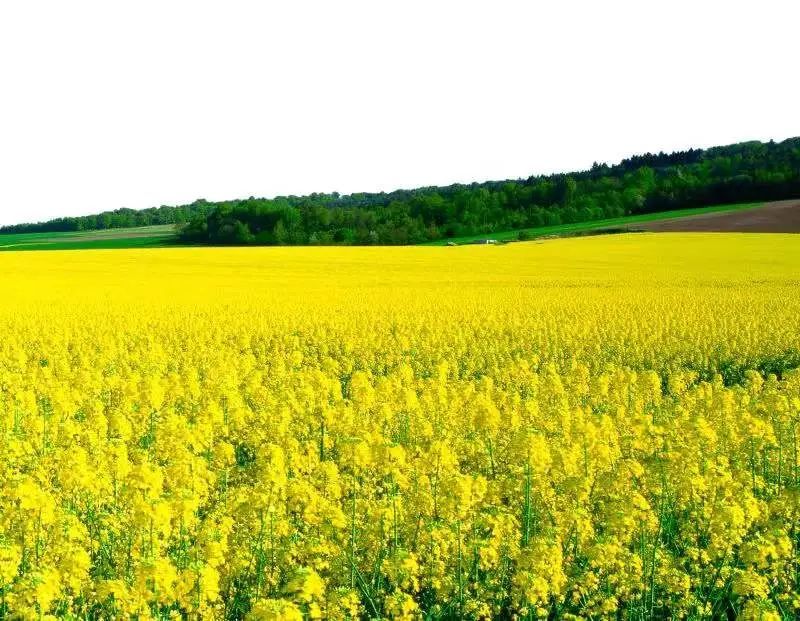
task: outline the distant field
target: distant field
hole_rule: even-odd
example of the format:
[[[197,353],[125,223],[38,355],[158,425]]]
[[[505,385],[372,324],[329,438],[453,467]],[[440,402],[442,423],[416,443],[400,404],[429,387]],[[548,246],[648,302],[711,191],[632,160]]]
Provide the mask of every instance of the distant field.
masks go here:
[[[173,225],[156,225],[152,226],[88,231],[11,234],[0,235],[0,250],[52,250],[75,249],[108,248],[131,248],[161,246],[171,244],[175,238],[175,229]]]
[[[786,200],[772,202],[764,204],[757,209],[741,210],[719,213],[705,213],[667,220],[657,221],[651,221],[642,225],[641,229],[657,232],[752,232],[793,233],[800,232],[800,200]]]
[[[629,226],[651,222],[678,219],[689,217],[727,212],[738,212],[759,207],[764,203],[745,203],[686,209],[646,214],[641,214],[594,221],[514,230],[438,240],[423,245],[445,245],[449,243],[464,244],[486,239],[493,239],[499,241],[507,241],[516,240],[523,231],[532,239],[537,237],[571,235],[591,231],[600,231],[604,229],[639,228]]]

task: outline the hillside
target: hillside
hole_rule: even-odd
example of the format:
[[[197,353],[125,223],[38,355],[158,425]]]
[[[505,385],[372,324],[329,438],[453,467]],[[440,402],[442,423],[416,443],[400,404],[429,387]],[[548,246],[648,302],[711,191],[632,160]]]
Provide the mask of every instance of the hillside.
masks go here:
[[[320,194],[210,202],[201,199],[191,204],[138,211],[125,209],[95,215],[2,227],[0,234],[21,234],[109,230],[152,225],[168,225],[180,227],[179,242],[220,245],[402,245],[495,235],[501,232],[602,226],[607,222],[627,218],[647,219],[652,215],[686,209],[741,203],[757,203],[800,197],[800,137],[778,143],[753,141],[712,148],[634,156],[612,166],[596,163],[589,170],[511,180],[400,190],[388,193]]]
[[[13,250],[41,250],[123,248],[154,247],[177,243],[175,225],[166,224],[126,228],[116,228],[101,230],[71,231],[63,232],[11,233],[0,235],[0,251]]]

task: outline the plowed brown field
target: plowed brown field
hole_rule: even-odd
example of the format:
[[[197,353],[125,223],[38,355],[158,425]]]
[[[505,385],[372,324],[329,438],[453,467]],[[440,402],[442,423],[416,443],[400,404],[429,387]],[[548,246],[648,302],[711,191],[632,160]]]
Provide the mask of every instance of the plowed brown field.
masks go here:
[[[756,208],[727,212],[709,213],[637,224],[635,229],[658,232],[754,232],[800,232],[800,200],[794,199],[768,203]]]

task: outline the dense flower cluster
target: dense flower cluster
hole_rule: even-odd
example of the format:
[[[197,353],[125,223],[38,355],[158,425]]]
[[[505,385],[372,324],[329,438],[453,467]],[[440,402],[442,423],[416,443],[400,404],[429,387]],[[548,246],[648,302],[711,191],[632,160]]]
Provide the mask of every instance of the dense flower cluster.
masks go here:
[[[0,254],[4,296],[0,302],[0,618],[183,619],[708,618],[791,619],[800,614],[800,288],[800,240],[790,236],[637,235],[489,247],[372,249],[203,249]]]

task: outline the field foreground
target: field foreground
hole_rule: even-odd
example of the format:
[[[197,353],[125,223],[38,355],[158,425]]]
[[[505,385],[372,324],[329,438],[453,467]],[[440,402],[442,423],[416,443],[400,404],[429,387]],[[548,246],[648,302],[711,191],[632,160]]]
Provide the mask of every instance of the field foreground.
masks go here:
[[[252,619],[351,618],[716,618],[794,619],[800,611],[800,238],[790,235],[634,234],[483,247],[172,249],[0,254],[4,294],[0,302],[0,618],[160,618]]]

